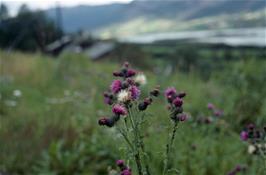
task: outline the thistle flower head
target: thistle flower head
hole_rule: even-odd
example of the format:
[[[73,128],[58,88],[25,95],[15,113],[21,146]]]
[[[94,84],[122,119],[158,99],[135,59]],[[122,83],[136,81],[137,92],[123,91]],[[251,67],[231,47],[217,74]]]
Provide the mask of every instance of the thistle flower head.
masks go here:
[[[147,83],[146,76],[142,73],[138,73],[135,77],[134,79],[135,83],[139,84],[140,85],[145,85]]]
[[[135,81],[131,78],[127,78],[126,80],[129,85],[135,85]]]
[[[112,109],[112,112],[117,115],[126,115],[127,113],[127,111],[125,107],[119,104],[115,104]]]
[[[122,82],[119,80],[114,80],[111,85],[111,87],[110,87],[112,92],[116,94],[117,93],[122,89]]]
[[[255,125],[251,123],[247,125],[247,127],[249,131],[253,131],[255,129]]]
[[[240,172],[245,170],[245,168],[239,165],[236,165],[238,166],[234,166],[236,167],[227,174],[228,175],[235,175],[239,173]]]
[[[132,175],[131,170],[129,169],[125,169],[119,174],[122,175]]]
[[[106,92],[102,95],[104,96],[104,100],[105,104],[112,105],[113,103],[113,95],[107,92]]]
[[[214,110],[215,106],[211,103],[208,103],[207,108],[210,110]]]
[[[128,69],[126,73],[126,77],[130,77],[135,76],[137,72],[133,69]]]
[[[110,105],[112,105],[112,99],[109,97],[104,97],[104,103]]]
[[[130,87],[129,90],[131,94],[132,99],[135,100],[139,98],[137,97],[139,97],[141,92],[137,86],[134,85]]]
[[[124,160],[119,159],[119,160],[116,161],[117,166],[122,167],[126,164],[125,163]]]
[[[168,98],[174,96],[172,95],[176,95],[176,89],[172,87],[170,87],[166,89],[164,95],[165,93],[165,97]]]
[[[246,141],[248,140],[249,136],[248,132],[246,131],[242,131],[240,134],[240,136],[241,140]]]
[[[108,118],[104,117],[102,119],[101,117],[98,121],[98,124],[101,125],[106,125]]]
[[[173,100],[173,104],[177,107],[181,107],[183,103],[183,100],[181,98],[177,97]]]
[[[100,119],[99,118],[98,124],[102,126],[105,126],[103,125],[110,127],[114,126],[115,120],[112,118],[108,118],[104,117]]]
[[[178,119],[177,117],[178,121],[184,122],[182,121],[186,121],[188,117],[187,116],[186,114],[180,114],[178,117],[177,115]]]
[[[121,90],[117,95],[117,99],[119,102],[123,102],[123,103],[131,100],[131,92],[127,90]]]
[[[215,116],[218,117],[222,116],[223,113],[222,110],[215,110],[214,113]]]

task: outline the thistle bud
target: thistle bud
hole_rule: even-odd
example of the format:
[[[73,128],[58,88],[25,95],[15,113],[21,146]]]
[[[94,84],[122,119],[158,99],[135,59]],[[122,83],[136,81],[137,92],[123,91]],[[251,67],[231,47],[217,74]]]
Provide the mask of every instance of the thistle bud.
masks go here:
[[[141,111],[142,111],[146,110],[148,105],[143,102],[142,102],[138,105],[138,109]]]
[[[187,115],[185,114],[180,114],[177,119],[179,119],[177,120],[182,122],[187,120]]]
[[[108,119],[105,117],[102,118],[98,120],[98,124],[102,126],[102,125],[106,125]]]
[[[129,66],[129,62],[125,61],[127,62],[123,62],[125,63],[123,64],[125,68],[128,68]]]
[[[153,89],[150,93],[152,96],[157,97],[159,96],[160,92],[158,88],[154,88],[156,89]]]
[[[131,77],[136,75],[136,71],[132,69],[128,69],[127,72],[126,77]]]
[[[124,75],[120,72],[116,71],[114,73],[113,71],[113,76],[118,77],[122,77]]]
[[[144,100],[144,104],[148,106],[149,105],[152,103],[152,98],[145,98]]]
[[[178,95],[179,98],[182,98],[186,96],[186,93],[184,92],[180,92]]]

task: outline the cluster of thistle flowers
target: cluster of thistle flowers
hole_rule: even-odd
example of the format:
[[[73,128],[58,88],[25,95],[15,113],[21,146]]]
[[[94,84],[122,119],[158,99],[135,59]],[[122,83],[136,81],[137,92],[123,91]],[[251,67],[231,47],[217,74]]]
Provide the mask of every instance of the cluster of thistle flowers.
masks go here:
[[[133,69],[129,67],[129,63],[127,61],[123,66],[121,70],[113,73],[113,76],[120,78],[113,81],[108,91],[104,93],[104,102],[109,105],[112,105],[112,109],[113,115],[110,117],[104,117],[102,118],[98,121],[99,125],[104,125],[110,127],[114,126],[114,125],[118,120],[119,122],[120,117],[125,116],[128,114],[128,109],[132,104],[132,102],[137,101],[139,97],[141,92],[139,88],[140,85],[146,84],[146,78],[144,74]],[[151,96],[147,97],[143,101],[139,103],[138,108],[142,111],[146,109],[152,102],[152,96],[158,96],[159,92],[158,88],[155,88],[154,90],[150,92]]]
[[[248,152],[251,154],[259,155],[263,157],[265,157],[266,155],[266,126],[262,129],[257,128],[254,124],[248,124],[245,129],[240,133],[240,136],[241,140],[245,141],[249,143]]]
[[[174,121],[176,122],[181,121],[185,121],[187,119],[187,115],[183,113],[183,106],[182,108],[183,103],[183,99],[186,95],[186,93],[184,92],[177,93],[176,89],[172,87],[170,87],[166,89],[164,94],[166,98],[169,105],[168,104],[168,109],[171,113],[170,114],[170,118]]]
[[[118,160],[117,159],[116,164],[119,168],[120,170],[120,175],[132,175],[132,173],[131,168],[130,168],[127,166],[126,165],[124,161],[125,160]]]
[[[230,171],[227,175],[235,175],[241,172],[242,172],[246,171],[246,167],[245,166],[237,165],[234,169]]]
[[[200,118],[196,121],[200,124],[208,124],[213,123],[215,119],[221,117],[223,115],[223,111],[222,110],[217,108],[214,104],[210,103],[208,103],[207,106],[208,110],[211,112],[210,116]]]

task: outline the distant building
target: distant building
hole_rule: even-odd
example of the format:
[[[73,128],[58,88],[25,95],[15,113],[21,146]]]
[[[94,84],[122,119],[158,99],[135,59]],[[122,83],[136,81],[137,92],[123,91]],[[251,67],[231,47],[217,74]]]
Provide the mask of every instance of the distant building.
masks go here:
[[[85,51],[85,52],[89,57],[90,58],[93,60],[99,59],[105,56],[109,53],[115,49],[115,43],[111,42],[104,42],[100,41],[102,42],[98,42],[93,45],[86,50]]]
[[[61,55],[60,54],[68,52],[69,53],[85,53],[90,59],[95,60],[102,58],[111,52],[116,48],[116,45],[114,41],[107,40],[109,41],[93,39],[90,35],[79,34],[76,36],[65,36],[58,40],[50,44],[46,47],[46,53],[55,56]]]

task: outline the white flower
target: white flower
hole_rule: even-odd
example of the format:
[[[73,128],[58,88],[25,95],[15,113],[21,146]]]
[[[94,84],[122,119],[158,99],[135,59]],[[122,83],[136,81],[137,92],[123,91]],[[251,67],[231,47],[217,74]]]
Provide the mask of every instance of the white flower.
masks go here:
[[[249,145],[248,148],[248,152],[249,154],[253,154],[256,150],[256,147],[253,145]]]
[[[117,98],[119,102],[125,102],[131,99],[131,93],[129,91],[125,90],[122,90],[118,93]]]
[[[146,76],[142,73],[140,73],[136,75],[134,79],[136,83],[140,84],[141,85],[145,85],[147,83]]]
[[[13,94],[15,97],[20,97],[22,94],[20,90],[15,90],[14,89]]]

